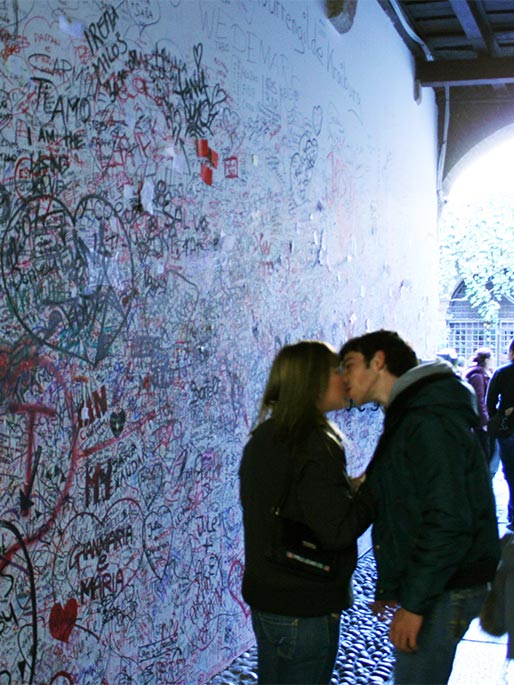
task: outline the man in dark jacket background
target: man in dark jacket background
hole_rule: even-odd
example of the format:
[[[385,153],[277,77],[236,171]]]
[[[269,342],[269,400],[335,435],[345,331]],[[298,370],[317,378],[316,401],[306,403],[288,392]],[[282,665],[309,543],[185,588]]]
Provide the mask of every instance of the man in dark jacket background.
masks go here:
[[[490,417],[500,412],[508,415],[514,411],[514,339],[512,339],[509,346],[509,362],[494,371],[487,388],[486,399],[487,409]],[[514,532],[514,431],[510,436],[498,438],[499,453],[505,480],[509,489],[508,518],[508,529]]]
[[[449,365],[442,361],[419,364],[414,350],[393,331],[380,330],[349,340],[340,351],[346,395],[357,405],[378,401],[386,411],[383,431],[367,473],[367,480],[377,496],[377,517],[373,527],[373,539],[377,570],[376,600],[372,607],[379,617],[394,611],[389,636],[395,648],[395,685],[439,684],[448,682],[457,645],[474,617],[478,614],[486,593],[487,584],[494,576],[500,553],[494,499],[484,457],[474,430],[478,423],[476,398],[468,385],[458,378]]]

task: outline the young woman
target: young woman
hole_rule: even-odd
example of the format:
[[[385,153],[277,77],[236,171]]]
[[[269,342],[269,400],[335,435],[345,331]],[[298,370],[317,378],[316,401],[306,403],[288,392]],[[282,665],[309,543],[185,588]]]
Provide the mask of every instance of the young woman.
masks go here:
[[[489,418],[487,407],[486,398],[488,385],[492,374],[492,350],[487,347],[476,349],[472,361],[472,366],[465,372],[465,379],[471,384],[475,391],[477,399],[478,410],[480,419],[480,428],[477,432],[483,451],[490,469],[491,477],[493,477],[497,467],[493,469],[491,466],[491,461],[493,457],[495,445],[495,440],[487,432],[487,425]]]
[[[262,400],[257,426],[245,448],[240,468],[240,489],[245,535],[245,570],[243,580],[243,597],[251,608],[253,626],[257,641],[259,684],[329,684],[338,648],[340,612],[352,604],[351,577],[357,562],[356,540],[372,522],[374,508],[373,501],[366,483],[355,493],[346,471],[346,461],[340,432],[325,418],[325,413],[342,408],[345,404],[337,352],[326,343],[314,341],[305,341],[283,347],[274,360]],[[274,510],[286,491],[287,499],[282,509],[285,516],[307,526],[315,534],[321,548],[335,551],[335,573],[328,578],[298,573],[274,562],[270,557],[274,532]]]

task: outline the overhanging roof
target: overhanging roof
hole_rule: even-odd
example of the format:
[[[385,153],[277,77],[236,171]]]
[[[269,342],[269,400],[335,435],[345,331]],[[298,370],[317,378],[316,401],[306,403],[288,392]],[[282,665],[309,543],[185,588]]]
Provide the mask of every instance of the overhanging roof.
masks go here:
[[[445,156],[443,177],[449,172],[462,156],[478,143],[499,130],[514,125],[514,0],[378,0],[415,59],[415,78],[420,86],[434,88],[440,112],[440,147]]]

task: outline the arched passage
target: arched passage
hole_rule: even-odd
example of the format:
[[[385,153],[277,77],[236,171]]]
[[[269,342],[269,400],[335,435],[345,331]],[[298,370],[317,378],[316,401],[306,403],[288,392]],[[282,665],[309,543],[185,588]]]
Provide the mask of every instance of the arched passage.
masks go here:
[[[514,281],[512,274],[514,255],[510,252],[514,228],[514,123],[483,139],[461,158],[445,179],[445,204],[442,208],[439,227],[441,250],[441,310],[446,326],[446,344],[455,348],[458,354],[468,360],[477,347],[486,345],[494,349],[497,364],[506,361],[509,342],[514,336]],[[487,313],[483,304],[492,301]]]
[[[508,131],[514,127],[514,105],[511,93],[507,90],[502,95],[498,94],[493,98],[484,97],[481,91],[477,92],[472,88],[447,88],[438,90],[437,97],[439,112],[439,131],[440,147],[444,154],[443,175],[445,181],[458,173],[458,168],[463,160],[469,155],[474,155],[487,141],[492,140],[497,136],[509,135]]]
[[[512,123],[499,129],[490,135],[485,136],[470,149],[465,152],[461,157],[456,160],[451,168],[446,174],[443,181],[443,192],[445,197],[448,198],[455,183],[464,171],[472,164],[480,160],[483,156],[503,143],[514,139],[514,120]],[[514,188],[514,174],[513,176],[513,190]]]

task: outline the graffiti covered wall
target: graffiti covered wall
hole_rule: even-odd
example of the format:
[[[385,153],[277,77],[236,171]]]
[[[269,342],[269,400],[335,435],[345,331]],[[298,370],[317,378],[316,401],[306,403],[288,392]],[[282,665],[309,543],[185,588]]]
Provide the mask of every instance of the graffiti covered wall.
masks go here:
[[[435,247],[435,112],[431,97],[417,106],[412,97],[412,67],[404,48],[375,2],[360,2],[352,31],[340,36],[324,17],[322,1],[218,0],[6,0],[0,2],[0,631],[0,684],[5,685],[151,685],[204,682],[251,643],[248,609],[241,600],[242,536],[236,471],[271,360],[280,345],[310,336],[339,345],[348,334],[383,325],[402,329],[424,354],[436,316]],[[350,467],[359,472],[369,455],[378,425],[373,413],[339,417],[356,444]]]

